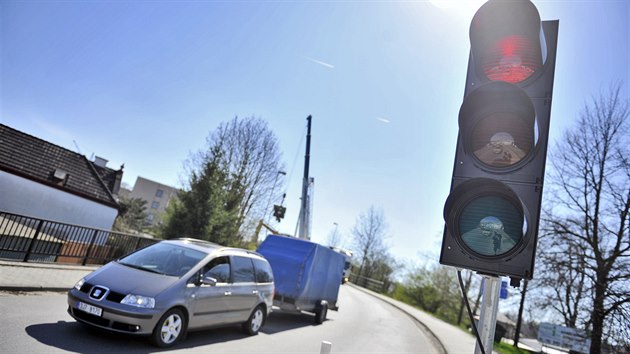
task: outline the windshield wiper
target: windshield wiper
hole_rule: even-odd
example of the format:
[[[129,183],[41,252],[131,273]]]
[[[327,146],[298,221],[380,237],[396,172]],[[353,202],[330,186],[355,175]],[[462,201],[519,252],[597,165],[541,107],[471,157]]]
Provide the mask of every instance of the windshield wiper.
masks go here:
[[[157,271],[157,270],[136,265],[118,261],[119,264],[133,268],[137,269],[154,273],[163,275],[164,273]]]

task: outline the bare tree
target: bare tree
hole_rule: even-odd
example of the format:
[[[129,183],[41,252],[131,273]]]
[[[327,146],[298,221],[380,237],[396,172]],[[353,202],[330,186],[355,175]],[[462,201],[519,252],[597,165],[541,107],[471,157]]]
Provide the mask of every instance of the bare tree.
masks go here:
[[[557,234],[553,227],[544,229],[540,239],[538,259],[541,268],[540,275],[534,282],[538,284],[540,296],[536,300],[536,304],[544,308],[549,308],[561,316],[565,326],[573,328],[580,326],[585,326],[588,315],[588,294],[590,286],[587,282],[587,276],[585,258],[585,249],[575,238],[564,234]],[[551,214],[546,212],[547,217],[551,217]],[[577,319],[581,319],[583,323],[579,323]]]
[[[280,161],[281,155],[275,134],[270,130],[266,121],[253,117],[242,119],[236,117],[230,121],[221,125],[207,140],[210,153],[214,145],[222,148],[223,163],[230,176],[230,189],[238,199],[239,205],[239,225],[243,225],[248,217],[255,215],[255,221],[270,210],[262,210],[269,195],[274,192],[279,172],[282,168]]]
[[[568,131],[551,156],[552,168],[550,191],[545,211],[543,236],[544,246],[540,248],[544,282],[553,300],[552,308],[562,315],[567,326],[583,325],[590,333],[591,353],[601,353],[605,338],[619,333],[619,325],[627,331],[630,320],[630,219],[630,151],[629,110],[628,101],[621,97],[621,85],[617,85],[608,92],[594,98],[590,105],[585,105],[575,128]],[[618,343],[628,343],[627,336],[612,339]]]
[[[257,118],[236,118],[222,124],[207,137],[207,149],[201,151],[191,157],[186,164],[188,176],[187,186],[180,192],[178,199],[170,208],[161,234],[165,237],[180,237],[184,235],[200,238],[227,245],[239,245],[253,234],[258,222],[270,210],[264,210],[269,200],[280,198],[276,188],[280,169],[280,153],[277,139],[264,120]]]
[[[342,245],[342,234],[339,232],[337,223],[334,223],[334,229],[329,233],[328,238],[328,245],[332,247],[341,247]]]
[[[378,257],[387,252],[385,241],[388,226],[383,213],[383,211],[372,206],[364,213],[360,214],[356,222],[351,231],[353,238],[354,253],[360,261],[358,276],[364,276],[364,273],[369,273],[369,267],[371,262],[373,263]]]

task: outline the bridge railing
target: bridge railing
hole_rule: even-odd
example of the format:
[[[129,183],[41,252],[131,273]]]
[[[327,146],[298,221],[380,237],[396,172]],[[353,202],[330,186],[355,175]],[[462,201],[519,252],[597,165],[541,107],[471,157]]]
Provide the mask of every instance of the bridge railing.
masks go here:
[[[160,241],[149,237],[92,228],[36,218],[0,211],[0,259],[5,259],[28,262],[66,263],[83,264],[103,264],[138,249]]]

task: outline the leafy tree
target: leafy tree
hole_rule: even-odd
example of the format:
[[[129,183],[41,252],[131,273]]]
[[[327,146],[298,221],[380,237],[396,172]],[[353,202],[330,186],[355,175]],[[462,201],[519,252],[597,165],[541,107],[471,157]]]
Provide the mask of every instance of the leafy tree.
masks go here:
[[[394,297],[431,313],[451,323],[457,323],[459,315],[459,307],[461,299],[459,286],[456,280],[455,268],[441,266],[435,267],[424,266],[411,271],[407,276],[402,285],[398,286]],[[463,320],[468,323],[466,319]]]
[[[543,235],[540,250],[541,278],[550,299],[549,306],[564,317],[566,326],[582,326],[590,331],[591,353],[601,353],[604,339],[611,338],[619,344],[628,344],[630,316],[630,198],[630,135],[628,117],[630,113],[628,103],[621,95],[621,86],[617,85],[607,93],[594,98],[590,105],[585,106],[575,127],[567,131],[551,156],[552,167],[550,197],[546,198]]]
[[[178,199],[169,206],[162,233],[166,238],[186,236],[204,239],[224,245],[239,246],[252,234],[256,223],[264,213],[264,200],[268,200],[276,192],[274,188],[280,166],[280,154],[277,139],[269,129],[266,122],[258,118],[249,118],[241,119],[237,117],[232,120],[219,126],[207,139],[208,149],[197,153],[188,162],[189,177],[187,187],[179,193]]]
[[[127,232],[141,232],[145,226],[147,214],[146,211],[146,201],[139,198],[132,198],[120,197],[118,202],[120,206],[118,215],[113,226],[114,231]]]

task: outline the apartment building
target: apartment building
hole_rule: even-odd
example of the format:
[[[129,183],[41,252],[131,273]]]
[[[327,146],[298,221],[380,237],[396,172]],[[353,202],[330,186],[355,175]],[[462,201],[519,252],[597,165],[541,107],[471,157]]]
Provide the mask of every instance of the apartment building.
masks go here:
[[[172,198],[176,197],[178,190],[173,187],[157,182],[138,176],[132,190],[129,195],[130,198],[138,198],[146,201],[147,224],[154,226],[160,218],[160,215],[165,212],[169,203]]]

